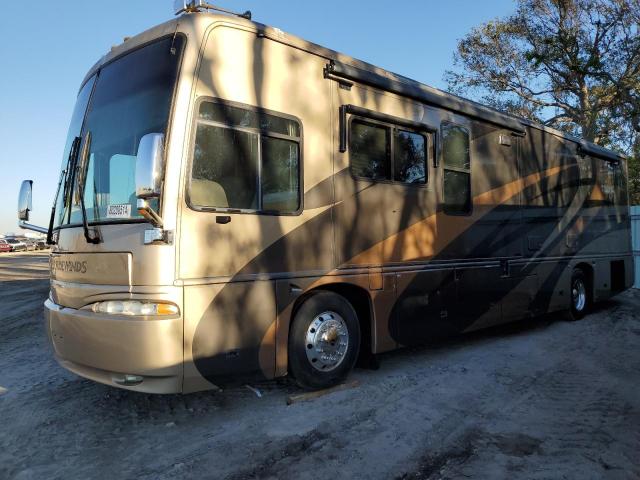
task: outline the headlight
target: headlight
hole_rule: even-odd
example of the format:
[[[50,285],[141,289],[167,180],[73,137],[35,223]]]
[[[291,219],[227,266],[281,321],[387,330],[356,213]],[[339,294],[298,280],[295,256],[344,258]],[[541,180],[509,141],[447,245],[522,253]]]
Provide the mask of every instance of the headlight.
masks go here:
[[[175,315],[179,313],[178,306],[168,303],[148,302],[129,300],[125,301],[108,301],[98,302],[90,305],[91,310],[96,313],[100,313],[135,316],[144,316],[153,315],[157,316],[168,315]]]

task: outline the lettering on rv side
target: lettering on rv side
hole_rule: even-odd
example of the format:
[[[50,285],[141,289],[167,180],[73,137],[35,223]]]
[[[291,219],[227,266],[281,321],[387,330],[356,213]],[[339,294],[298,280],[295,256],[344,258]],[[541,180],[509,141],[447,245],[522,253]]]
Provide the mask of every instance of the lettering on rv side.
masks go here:
[[[50,268],[52,273],[63,272],[67,272],[85,274],[87,271],[87,261],[75,261],[58,259],[51,257],[50,262]]]

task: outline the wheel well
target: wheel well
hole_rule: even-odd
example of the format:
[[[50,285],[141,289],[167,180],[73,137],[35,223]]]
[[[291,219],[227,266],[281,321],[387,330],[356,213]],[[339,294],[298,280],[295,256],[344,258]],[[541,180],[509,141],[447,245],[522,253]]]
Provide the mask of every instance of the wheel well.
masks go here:
[[[364,288],[349,284],[337,283],[333,284],[324,285],[308,292],[297,300],[292,311],[292,318],[294,317],[300,305],[311,295],[316,292],[323,291],[330,291],[338,294],[345,298],[353,307],[356,312],[360,326],[361,334],[360,357],[367,356],[372,354],[372,306],[369,294]]]
[[[573,268],[580,269],[584,274],[586,278],[587,282],[589,299],[593,302],[594,294],[594,271],[593,266],[587,263],[582,262],[578,264]]]

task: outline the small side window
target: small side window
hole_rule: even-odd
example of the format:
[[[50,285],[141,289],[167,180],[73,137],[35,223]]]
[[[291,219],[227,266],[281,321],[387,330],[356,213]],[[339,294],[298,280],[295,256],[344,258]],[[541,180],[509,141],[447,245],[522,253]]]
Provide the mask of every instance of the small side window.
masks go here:
[[[299,207],[299,158],[298,143],[293,141],[270,137],[262,137],[262,210],[272,212],[282,211],[287,212],[296,211]]]
[[[395,140],[394,165],[394,180],[400,182],[412,184],[422,184],[426,183],[426,153],[427,143],[424,136],[416,133],[401,130],[397,130]]]
[[[369,178],[375,180],[390,180],[390,137],[389,128],[364,122],[359,120],[353,120],[351,127],[350,154],[351,171],[354,176]]]
[[[457,168],[469,170],[470,166],[469,139],[469,134],[467,129],[458,125],[444,124],[442,128],[443,142],[443,153],[445,166],[449,168]]]
[[[444,212],[448,214],[457,215],[470,213],[472,208],[471,187],[470,143],[468,130],[460,126],[448,124],[442,124],[442,148],[444,172]]]

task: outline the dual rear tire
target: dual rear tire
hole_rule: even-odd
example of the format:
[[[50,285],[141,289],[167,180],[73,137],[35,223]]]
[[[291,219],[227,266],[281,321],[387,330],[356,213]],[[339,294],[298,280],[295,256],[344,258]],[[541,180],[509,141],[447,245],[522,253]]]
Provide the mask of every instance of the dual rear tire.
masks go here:
[[[343,381],[353,368],[358,357],[361,337],[359,321],[353,306],[343,297],[331,291],[316,291],[306,298],[296,311],[290,331],[288,348],[290,372],[300,386],[307,389],[320,389],[332,387]]]

